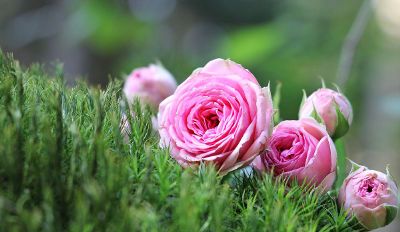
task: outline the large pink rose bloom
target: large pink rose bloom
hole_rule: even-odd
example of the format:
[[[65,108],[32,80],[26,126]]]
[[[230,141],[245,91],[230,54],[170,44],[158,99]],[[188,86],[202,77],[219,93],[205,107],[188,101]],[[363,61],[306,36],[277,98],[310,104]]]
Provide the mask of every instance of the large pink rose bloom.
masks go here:
[[[274,176],[281,176],[292,180],[296,179],[301,183],[305,181],[308,183],[320,186],[326,191],[330,189],[335,179],[337,154],[334,144],[325,129],[312,118],[303,118],[305,119],[283,121],[276,126],[268,142],[268,150],[256,158],[252,164],[254,168],[260,171],[268,172],[273,171]]]
[[[265,149],[271,126],[273,110],[269,89],[267,88],[262,89],[254,76],[246,69],[230,60],[216,59],[209,62],[204,68],[200,68],[194,71],[187,80],[178,87],[175,93],[160,104],[158,119],[162,147],[170,147],[171,155],[184,167],[196,165],[201,162],[214,164],[219,170],[223,174],[249,164],[259,153]]]
[[[333,90],[326,88],[320,88],[309,96],[304,102],[300,109],[299,116],[300,118],[311,117],[319,117],[315,119],[322,120],[327,130],[330,135],[336,138],[342,137],[348,130],[352,122],[353,116],[352,106],[346,97],[342,94]],[[342,118],[344,121],[339,120]]]
[[[344,181],[339,193],[339,202],[350,214],[355,216],[358,220],[366,229],[371,230],[379,227],[383,227],[393,221],[397,213],[398,207],[398,190],[396,185],[392,179],[387,175],[379,171],[369,170],[365,167],[361,167],[350,174]]]
[[[136,96],[142,101],[157,109],[161,101],[173,94],[177,86],[176,82],[174,78],[165,68],[160,65],[151,64],[148,66],[135,69],[127,78],[124,86],[123,91],[125,95],[129,101],[133,101]]]

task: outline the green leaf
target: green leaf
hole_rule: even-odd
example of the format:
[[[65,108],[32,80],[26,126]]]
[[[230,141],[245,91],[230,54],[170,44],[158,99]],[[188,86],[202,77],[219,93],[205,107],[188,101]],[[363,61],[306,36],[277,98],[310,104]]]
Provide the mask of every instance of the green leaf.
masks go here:
[[[335,83],[332,83],[332,85],[336,88],[337,92],[342,93],[342,91],[340,87]]]
[[[348,131],[350,126],[347,119],[345,117],[340,110],[337,104],[335,102],[337,117],[337,125],[334,133],[331,137],[335,140],[345,135]]]
[[[343,140],[339,139],[335,141],[335,144],[337,152],[337,171],[336,173],[337,177],[335,183],[335,188],[336,190],[340,189],[341,186],[346,176],[346,159],[345,146]]]
[[[302,100],[300,106],[300,110],[302,108],[307,98],[307,95],[305,90],[303,88],[302,92],[303,90],[303,95]]]
[[[386,173],[389,178],[398,186],[398,184],[396,180],[391,174],[389,170],[389,164],[387,164],[386,169]]]
[[[321,84],[322,88],[326,88],[326,85],[324,80],[321,76],[320,78],[321,80]]]
[[[281,95],[281,91],[282,83],[280,82],[278,82],[276,86],[275,92],[273,98],[273,105],[276,110],[275,114],[274,115],[274,125],[277,125],[280,121],[280,113],[279,106]]]
[[[386,225],[390,224],[395,218],[397,214],[398,208],[398,207],[390,205],[384,206],[386,209]]]
[[[388,163],[386,166],[386,171],[387,177],[388,175],[391,179],[392,175],[390,174],[389,165]]]
[[[357,171],[358,169],[363,167],[365,168],[364,166],[360,165],[349,159],[348,159],[352,166],[351,165],[351,169],[350,173]]]
[[[311,114],[311,118],[312,117],[319,123],[325,125],[324,121],[323,120],[319,114],[318,113],[314,105],[313,106],[313,110]]]

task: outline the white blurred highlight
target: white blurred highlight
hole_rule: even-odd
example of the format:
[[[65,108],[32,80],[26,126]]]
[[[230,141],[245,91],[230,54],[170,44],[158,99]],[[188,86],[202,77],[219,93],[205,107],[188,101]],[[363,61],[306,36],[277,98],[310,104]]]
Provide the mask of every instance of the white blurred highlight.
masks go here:
[[[379,25],[383,30],[386,33],[390,36],[398,38],[400,38],[400,0],[375,0],[374,2],[374,6],[376,13]]]

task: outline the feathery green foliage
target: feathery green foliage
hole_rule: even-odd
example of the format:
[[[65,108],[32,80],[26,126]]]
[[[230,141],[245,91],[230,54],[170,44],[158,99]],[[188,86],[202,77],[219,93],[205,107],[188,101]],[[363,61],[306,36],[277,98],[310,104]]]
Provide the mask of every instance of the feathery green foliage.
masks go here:
[[[121,96],[121,81],[112,81],[105,90],[89,87],[84,83],[78,83],[74,88],[66,87],[63,82],[62,71],[57,70],[53,76],[47,75],[38,64],[25,70],[11,57],[0,53],[0,231],[284,231],[351,231],[344,212],[338,211],[335,200],[326,195],[321,195],[301,186],[294,186],[288,190],[283,180],[275,180],[268,176],[249,175],[240,171],[221,178],[212,167],[202,166],[195,170],[190,169],[184,170],[170,157],[167,150],[158,148],[158,135],[151,128],[151,113],[137,102],[129,108]],[[131,127],[128,144],[120,131],[120,121],[122,114],[127,114]]]

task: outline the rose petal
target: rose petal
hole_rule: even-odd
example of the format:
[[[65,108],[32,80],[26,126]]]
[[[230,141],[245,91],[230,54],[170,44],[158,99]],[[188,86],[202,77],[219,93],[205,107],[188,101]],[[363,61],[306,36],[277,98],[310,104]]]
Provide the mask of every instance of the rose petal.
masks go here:
[[[369,209],[363,205],[359,204],[357,205],[352,205],[350,210],[356,217],[359,222],[366,228],[370,230],[385,226],[386,222],[386,210],[383,205],[377,207],[373,209]]]

